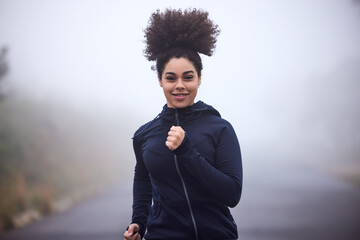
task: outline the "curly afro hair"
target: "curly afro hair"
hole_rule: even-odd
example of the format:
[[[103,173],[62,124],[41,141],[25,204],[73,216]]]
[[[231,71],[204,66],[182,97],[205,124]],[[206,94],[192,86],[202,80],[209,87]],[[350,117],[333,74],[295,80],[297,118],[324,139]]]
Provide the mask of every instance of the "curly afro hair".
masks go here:
[[[178,10],[167,9],[163,12],[157,11],[151,15],[148,27],[144,30],[145,34],[145,38],[146,48],[144,52],[145,57],[150,61],[156,61],[156,68],[160,79],[165,65],[171,58],[176,57],[176,58],[185,57],[194,64],[199,76],[201,75],[202,65],[199,53],[209,56],[211,56],[215,48],[216,39],[220,32],[217,25],[215,25],[208,17],[208,12],[196,9]]]

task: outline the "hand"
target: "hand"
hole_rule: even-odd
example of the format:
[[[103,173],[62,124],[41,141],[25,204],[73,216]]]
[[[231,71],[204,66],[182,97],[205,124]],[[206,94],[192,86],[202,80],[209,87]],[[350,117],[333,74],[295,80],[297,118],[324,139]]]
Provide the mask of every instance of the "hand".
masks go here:
[[[124,234],[124,240],[141,240],[141,235],[140,237],[139,231],[140,229],[138,224],[131,224],[128,229]]]
[[[185,136],[185,131],[179,126],[172,126],[169,131],[166,143],[165,143],[168,148],[172,151],[178,148],[181,144]]]

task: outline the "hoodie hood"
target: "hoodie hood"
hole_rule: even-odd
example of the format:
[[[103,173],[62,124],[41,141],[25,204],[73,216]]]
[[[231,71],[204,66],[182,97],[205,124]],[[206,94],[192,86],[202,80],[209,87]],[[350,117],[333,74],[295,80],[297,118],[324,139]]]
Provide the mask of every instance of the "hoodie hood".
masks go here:
[[[204,114],[207,115],[212,115],[216,116],[221,117],[220,113],[216,109],[209,105],[208,105],[201,101],[199,101],[194,104],[185,108],[170,108],[165,104],[163,107],[163,109],[154,119],[143,125],[134,133],[133,139],[144,134],[157,126],[162,121],[166,122],[171,125],[176,125],[176,112],[178,113],[179,121],[180,125],[183,125],[193,121],[200,116]]]
[[[214,115],[220,117],[221,117],[220,113],[214,108],[212,106],[208,105],[201,101],[199,101],[194,104],[185,108],[170,108],[165,104],[162,111],[159,115],[160,118],[166,121],[173,123],[175,123],[175,115],[176,111],[178,113],[180,125],[185,124],[194,120],[199,117],[199,116],[204,114],[209,115]]]

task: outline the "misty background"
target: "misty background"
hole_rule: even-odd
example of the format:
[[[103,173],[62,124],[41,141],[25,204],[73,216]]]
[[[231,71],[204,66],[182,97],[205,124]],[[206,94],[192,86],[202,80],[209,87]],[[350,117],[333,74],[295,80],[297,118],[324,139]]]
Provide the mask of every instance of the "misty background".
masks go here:
[[[156,9],[193,7],[208,10],[211,19],[221,28],[214,57],[202,56],[203,62],[202,84],[197,98],[215,107],[233,126],[238,136],[242,151],[245,183],[259,172],[271,175],[273,163],[315,168],[355,184],[360,184],[360,22],[360,1],[319,0],[225,1],[157,1],[37,0],[0,0],[0,47],[2,51],[0,64],[6,70],[0,78],[0,172],[1,229],[13,228],[13,216],[35,207],[46,213],[60,207],[56,200],[81,192],[80,196],[86,196],[116,182],[131,180],[135,163],[131,137],[138,127],[156,116],[166,102],[155,73],[151,68],[154,62],[148,62],[143,55],[144,33],[149,17]]]

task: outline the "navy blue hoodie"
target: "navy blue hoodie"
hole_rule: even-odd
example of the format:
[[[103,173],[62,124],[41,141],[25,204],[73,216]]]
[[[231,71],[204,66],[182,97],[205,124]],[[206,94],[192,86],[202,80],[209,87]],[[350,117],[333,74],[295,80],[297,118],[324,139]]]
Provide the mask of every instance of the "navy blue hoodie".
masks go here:
[[[182,109],[169,108],[165,105],[158,117],[138,129],[133,138],[133,143],[136,159],[133,192],[133,209],[132,222],[140,225],[140,235],[148,240],[157,239],[175,240],[179,239],[218,240],[229,240],[237,239],[237,227],[232,217],[228,207],[235,207],[240,199],[242,188],[242,166],[240,148],[236,135],[230,123],[222,119],[218,111],[203,102],[199,101],[193,105]],[[184,139],[179,147],[172,152],[165,144],[170,128],[174,125],[180,125],[186,133]]]

